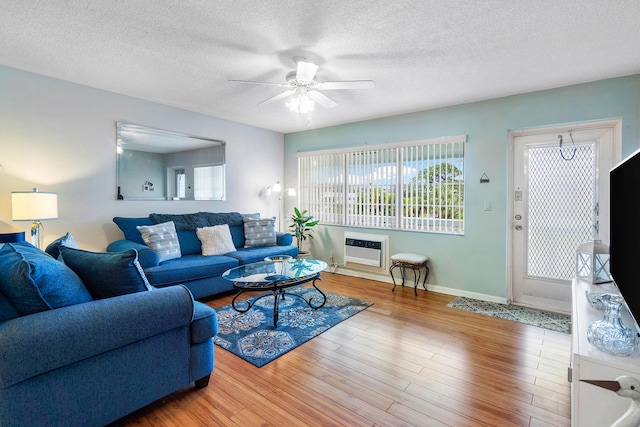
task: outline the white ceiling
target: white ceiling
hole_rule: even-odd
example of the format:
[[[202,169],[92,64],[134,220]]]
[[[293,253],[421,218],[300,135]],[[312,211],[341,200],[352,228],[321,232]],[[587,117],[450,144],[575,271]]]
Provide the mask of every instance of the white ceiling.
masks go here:
[[[0,64],[7,66],[284,133],[446,106],[615,77],[640,73],[640,1],[636,0],[277,0],[64,0],[30,1],[0,0]],[[308,118],[288,111],[282,102],[260,106],[259,102],[279,93],[280,87],[228,82],[232,79],[284,82],[286,73],[295,69],[294,56],[319,64],[318,81],[373,79],[376,89],[324,92],[339,103],[329,111],[317,106]]]

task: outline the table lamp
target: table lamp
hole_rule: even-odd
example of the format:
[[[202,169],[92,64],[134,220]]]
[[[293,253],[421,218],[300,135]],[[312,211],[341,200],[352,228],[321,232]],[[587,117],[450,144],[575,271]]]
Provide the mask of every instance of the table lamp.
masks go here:
[[[43,228],[41,220],[58,219],[58,213],[57,194],[50,192],[40,192],[36,187],[32,191],[22,191],[12,192],[12,219],[15,221],[33,221],[31,229],[31,241],[36,247],[41,248],[42,243],[41,228]]]

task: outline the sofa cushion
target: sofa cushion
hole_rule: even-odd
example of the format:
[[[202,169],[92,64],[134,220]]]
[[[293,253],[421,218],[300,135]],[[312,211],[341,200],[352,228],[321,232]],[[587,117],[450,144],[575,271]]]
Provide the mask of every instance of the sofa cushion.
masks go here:
[[[201,243],[202,250],[202,255],[206,256],[217,255],[222,255],[229,252],[234,252],[236,249],[233,243],[229,227],[227,224],[208,227],[198,228],[196,230],[197,236]]]
[[[176,232],[174,222],[170,221],[169,222],[148,226],[138,226],[138,228],[146,245],[155,251],[158,255],[158,261],[161,262],[172,259],[178,258],[181,256],[180,247]]]
[[[92,301],[92,298],[79,277],[67,266],[27,242],[7,243],[0,250],[0,292],[2,292],[21,315],[25,315],[75,304]]]
[[[60,252],[59,250],[60,246],[65,246],[78,249],[77,243],[72,235],[67,231],[66,235],[59,238],[55,240],[46,247],[45,252],[52,256],[52,257],[58,259]]]
[[[123,233],[126,240],[130,240],[141,244],[145,244],[140,232],[137,228],[137,226],[147,226],[155,224],[150,217],[134,218],[118,217],[114,217],[113,222],[120,228]]]
[[[153,289],[150,285],[138,261],[137,251],[133,249],[123,252],[113,252],[99,253],[70,248],[62,246],[60,250],[63,262],[67,265],[80,277],[92,296],[96,299],[100,299],[149,290]]]
[[[232,238],[233,243],[236,248],[243,247],[245,243],[244,224],[238,225],[229,225],[229,227]]]
[[[190,230],[188,231],[177,231],[178,240],[180,245],[180,250],[182,255],[201,254],[201,243],[199,239],[196,234],[195,230]]]
[[[145,269],[145,273],[150,283],[155,286],[161,286],[179,283],[222,275],[227,270],[239,265],[238,260],[231,257],[220,255],[209,256],[195,255],[185,255],[179,259],[175,259],[167,261],[157,266],[150,267]]]
[[[252,219],[254,218],[243,217],[245,240],[244,247],[271,246],[276,245],[275,217],[271,218]]]

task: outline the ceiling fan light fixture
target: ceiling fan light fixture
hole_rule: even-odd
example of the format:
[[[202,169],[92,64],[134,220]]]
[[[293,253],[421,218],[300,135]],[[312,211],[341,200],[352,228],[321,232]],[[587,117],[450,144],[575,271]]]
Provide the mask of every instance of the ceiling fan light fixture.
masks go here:
[[[292,112],[296,112],[302,114],[308,114],[313,111],[315,106],[315,102],[310,98],[305,90],[300,90],[302,91],[297,91],[296,95],[288,102],[285,104]]]
[[[229,80],[236,82],[274,86],[285,88],[282,92],[259,103],[258,105],[264,105],[276,102],[291,97],[290,101],[285,104],[292,112],[303,114],[308,114],[313,111],[316,103],[322,107],[328,109],[337,106],[337,102],[326,95],[321,91],[328,90],[375,89],[375,81],[369,80],[333,81],[327,82],[317,81],[316,76],[319,66],[316,64],[308,62],[299,56],[295,58],[297,69],[286,74],[286,83],[281,83],[241,80]]]

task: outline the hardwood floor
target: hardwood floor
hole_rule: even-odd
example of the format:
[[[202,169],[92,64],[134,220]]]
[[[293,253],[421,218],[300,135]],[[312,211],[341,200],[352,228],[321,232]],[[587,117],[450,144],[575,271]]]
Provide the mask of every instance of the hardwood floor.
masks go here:
[[[570,426],[570,391],[567,375],[571,336],[522,324],[447,308],[453,296],[419,290],[416,297],[411,287],[397,287],[393,293],[389,284],[324,272],[319,286],[324,290],[371,301],[374,305],[263,367],[257,368],[223,349],[215,346],[215,368],[208,387],[201,390],[187,387],[127,417],[121,424],[130,426],[397,426]],[[206,301],[213,308],[229,305],[232,295]]]

